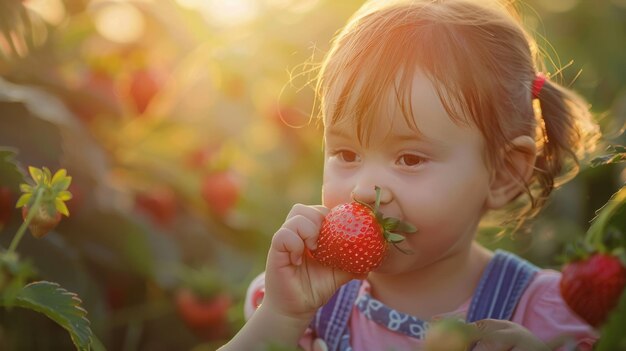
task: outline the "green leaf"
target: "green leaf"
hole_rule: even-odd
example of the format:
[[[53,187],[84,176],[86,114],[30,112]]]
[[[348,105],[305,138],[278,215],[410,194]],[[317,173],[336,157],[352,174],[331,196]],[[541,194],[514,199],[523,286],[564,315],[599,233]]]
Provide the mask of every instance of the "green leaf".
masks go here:
[[[395,229],[397,231],[403,233],[413,233],[417,232],[417,228],[412,225],[409,223],[402,221],[400,221]]]
[[[607,231],[608,225],[613,225],[619,228],[624,228],[625,223],[620,222],[626,222],[626,187],[622,187],[618,192],[614,194],[604,206],[597,212],[597,216],[593,220],[586,234],[585,241],[594,248],[602,247],[604,239],[604,235]]]
[[[54,200],[56,210],[63,215],[68,216],[69,216],[69,210],[66,205],[63,201],[57,198],[57,199]]]
[[[30,175],[33,180],[37,184],[45,183],[44,182],[44,175],[43,171],[35,167],[29,166],[28,169]]]
[[[17,296],[13,305],[30,309],[44,314],[69,332],[72,340],[78,350],[90,350],[91,339],[93,334],[90,328],[88,319],[85,317],[87,313],[80,305],[81,301],[76,294],[69,292],[61,287],[56,283],[44,281],[39,281],[24,286]]]
[[[390,232],[386,232],[386,237],[387,241],[388,241],[395,244],[396,243],[402,242],[405,238],[405,237],[399,234],[394,233]]]
[[[63,201],[66,201],[72,199],[73,196],[70,191],[64,190],[58,193],[57,198]]]
[[[56,180],[56,182],[51,183],[51,185],[54,191],[64,191],[68,189],[71,183],[72,177],[68,176],[63,178]]]
[[[596,157],[590,161],[591,167],[595,167],[609,164],[622,162],[626,161],[626,147],[619,145],[610,145],[607,149],[608,154]]]
[[[392,231],[395,230],[400,220],[399,220],[395,218],[390,217],[383,219],[382,225],[383,223],[383,228],[388,231]]]
[[[20,208],[28,204],[32,197],[32,193],[29,193],[21,195],[16,204],[16,208]]]
[[[20,191],[23,193],[32,193],[33,191],[33,187],[30,185],[25,183],[21,183],[23,184],[20,184]]]
[[[618,305],[611,313],[608,318],[608,321],[602,326],[600,338],[593,350],[600,351],[605,351],[622,350],[626,349],[626,335],[624,332],[624,325],[626,325],[626,290],[624,290],[620,298]]]
[[[52,178],[51,182],[53,185],[58,182],[62,181],[67,175],[67,173],[65,169],[59,169],[54,175]]]
[[[0,183],[3,185],[15,188],[17,189],[20,183],[25,183],[24,175],[19,169],[14,159],[16,155],[16,151],[12,149],[4,148],[0,147]]]

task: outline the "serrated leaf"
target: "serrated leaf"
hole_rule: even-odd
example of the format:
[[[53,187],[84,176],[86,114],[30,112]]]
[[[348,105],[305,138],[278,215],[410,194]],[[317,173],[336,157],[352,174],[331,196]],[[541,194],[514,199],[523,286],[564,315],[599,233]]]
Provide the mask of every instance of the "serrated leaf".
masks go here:
[[[13,305],[30,309],[42,313],[57,323],[69,332],[72,340],[78,350],[89,350],[93,333],[89,325],[90,324],[86,316],[87,312],[80,306],[81,301],[76,294],[67,291],[56,283],[44,281],[27,284],[17,295]]]

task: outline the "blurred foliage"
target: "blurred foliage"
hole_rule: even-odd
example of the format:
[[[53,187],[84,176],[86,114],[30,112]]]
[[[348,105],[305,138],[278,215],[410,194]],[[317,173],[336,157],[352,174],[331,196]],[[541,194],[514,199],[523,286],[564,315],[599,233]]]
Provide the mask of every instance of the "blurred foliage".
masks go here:
[[[29,237],[24,239],[19,251],[37,267],[39,275],[81,295],[93,331],[109,350],[214,349],[242,325],[242,302],[248,282],[263,269],[269,239],[294,203],[319,203],[322,171],[321,132],[315,121],[309,121],[314,102],[310,72],[325,54],[330,39],[362,2],[319,0],[128,0],[1,0],[0,5],[0,146],[17,150],[17,165],[66,169],[73,177],[69,206],[71,214],[53,233],[36,243]],[[589,99],[610,144],[624,144],[622,132],[626,117],[626,1],[622,0],[534,0],[525,2],[526,25],[537,34],[549,57],[550,73],[560,72],[562,81]],[[620,163],[590,169],[584,160],[580,176],[559,190],[533,228],[533,238],[522,234],[497,240],[485,240],[487,245],[507,248],[543,266],[558,267],[556,257],[565,243],[583,235],[595,213],[625,181]],[[197,333],[186,326],[174,303],[177,292],[188,287],[183,271],[207,272],[204,279],[220,281],[218,289],[232,297],[226,320],[212,327],[225,333]],[[71,341],[55,325],[29,312],[0,312],[0,349],[70,349]],[[18,211],[1,204],[17,201],[17,188],[11,170],[0,169],[1,234],[14,232],[21,221]],[[10,235],[0,235],[0,244],[6,245]]]

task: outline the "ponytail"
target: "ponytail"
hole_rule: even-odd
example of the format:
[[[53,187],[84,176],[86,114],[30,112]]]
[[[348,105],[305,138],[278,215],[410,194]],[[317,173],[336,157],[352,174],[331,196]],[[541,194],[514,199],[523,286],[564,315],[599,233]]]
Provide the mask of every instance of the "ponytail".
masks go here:
[[[592,151],[600,135],[598,126],[595,124],[587,102],[574,92],[552,81],[546,79],[540,90],[536,95],[537,100],[534,101],[535,113],[541,128],[534,177],[537,189],[535,195],[531,195],[532,203],[528,215],[532,216],[538,212],[544,205],[554,188],[573,178],[579,171],[579,160]]]

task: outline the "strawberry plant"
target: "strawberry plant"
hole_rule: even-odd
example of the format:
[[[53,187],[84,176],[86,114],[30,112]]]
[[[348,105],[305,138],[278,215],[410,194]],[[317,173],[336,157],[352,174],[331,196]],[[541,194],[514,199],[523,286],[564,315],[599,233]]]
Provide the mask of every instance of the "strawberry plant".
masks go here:
[[[600,253],[594,253],[589,257],[571,262],[564,266],[560,287],[563,298],[574,311],[590,324],[597,327],[606,321],[607,316],[617,304],[626,283],[626,269],[617,256]]]
[[[384,218],[379,210],[380,200],[380,188],[376,186],[376,200],[374,208],[367,204],[357,201],[339,205],[333,208],[326,216],[323,221],[318,242],[318,246],[312,253],[313,257],[324,265],[357,274],[367,273],[380,266],[386,256],[389,242],[400,250],[397,244],[405,239],[403,235],[393,232],[412,233],[417,230],[411,225],[394,218]]]
[[[176,312],[188,328],[195,334],[201,338],[207,340],[217,340],[227,338],[230,332],[230,327],[228,313],[233,303],[231,296],[220,286],[219,280],[213,272],[205,268],[197,270],[187,268],[182,270],[181,274],[183,282],[181,286],[174,292],[174,303],[176,308]]]
[[[71,199],[71,194],[67,190],[71,182],[71,177],[67,176],[66,171],[62,169],[53,174],[46,168],[39,169],[34,167],[29,167],[29,172],[32,179],[30,184],[24,183],[19,186],[23,194],[19,199],[16,207],[22,207],[24,220],[11,242],[8,249],[0,248],[0,304],[6,308],[21,307],[44,314],[69,332],[72,341],[78,350],[88,350],[100,347],[91,330],[86,316],[86,312],[81,306],[81,301],[76,294],[69,292],[56,283],[47,281],[34,281],[37,275],[36,271],[28,261],[21,260],[16,250],[28,227],[35,238],[41,238],[56,226],[60,220],[62,215],[70,216],[64,201]],[[13,152],[3,150],[0,154],[0,162],[3,169],[12,168],[13,174],[23,179],[19,171],[12,162]]]
[[[587,232],[584,239],[568,247],[565,256],[567,262],[563,270],[561,289],[564,299],[573,310],[592,325],[600,330],[601,336],[595,348],[602,351],[626,349],[626,336],[623,332],[623,327],[626,323],[626,251],[626,187],[622,186],[598,212]],[[610,146],[606,155],[595,158],[591,163],[592,167],[626,161],[626,148],[622,146]]]

